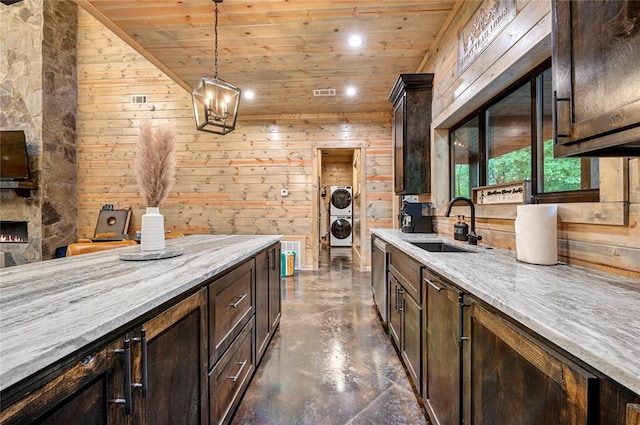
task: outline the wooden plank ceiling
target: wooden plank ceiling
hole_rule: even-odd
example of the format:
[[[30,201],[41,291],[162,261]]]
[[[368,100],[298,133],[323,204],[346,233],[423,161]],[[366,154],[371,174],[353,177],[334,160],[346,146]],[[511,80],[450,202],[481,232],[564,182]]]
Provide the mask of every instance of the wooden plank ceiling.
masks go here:
[[[255,94],[254,100],[242,99],[240,107],[240,115],[313,114],[391,112],[388,96],[398,74],[420,71],[423,62],[456,5],[456,0],[355,0],[225,0],[219,4],[218,40],[219,44],[218,77]],[[155,64],[189,92],[202,76],[213,76],[214,70],[214,2],[209,0],[76,0],[81,6]],[[359,49],[348,46],[348,37],[358,33],[365,41]],[[335,89],[336,95],[332,97],[314,97],[313,89]],[[348,86],[354,86],[359,94],[349,98],[344,91]]]

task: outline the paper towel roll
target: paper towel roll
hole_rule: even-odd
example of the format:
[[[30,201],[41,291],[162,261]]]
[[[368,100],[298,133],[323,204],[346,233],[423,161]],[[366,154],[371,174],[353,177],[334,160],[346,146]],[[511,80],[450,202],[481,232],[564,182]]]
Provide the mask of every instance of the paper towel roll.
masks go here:
[[[557,263],[557,205],[553,204],[545,204],[541,205],[519,205],[517,208],[517,216],[515,222],[515,232],[516,240],[517,260],[533,264],[548,265],[553,265]]]

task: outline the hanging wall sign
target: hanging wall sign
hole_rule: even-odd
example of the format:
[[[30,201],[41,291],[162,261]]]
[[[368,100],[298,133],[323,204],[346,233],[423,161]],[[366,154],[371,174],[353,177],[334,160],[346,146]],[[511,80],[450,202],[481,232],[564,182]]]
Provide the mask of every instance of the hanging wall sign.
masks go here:
[[[462,74],[475,60],[496,37],[516,16],[516,0],[485,0],[466,25],[463,27],[458,36],[458,75]]]
[[[497,204],[525,204],[531,202],[531,183],[528,179],[524,181],[516,182],[505,184],[480,187],[473,189],[473,202],[478,205]]]

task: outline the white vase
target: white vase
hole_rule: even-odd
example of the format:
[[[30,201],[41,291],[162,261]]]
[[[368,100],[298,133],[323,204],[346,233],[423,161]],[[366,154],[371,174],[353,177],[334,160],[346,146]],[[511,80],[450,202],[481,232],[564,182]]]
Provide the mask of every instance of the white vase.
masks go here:
[[[146,213],[142,216],[141,227],[141,236],[140,247],[142,251],[146,251],[165,250],[164,216],[159,213],[159,207],[146,207]]]

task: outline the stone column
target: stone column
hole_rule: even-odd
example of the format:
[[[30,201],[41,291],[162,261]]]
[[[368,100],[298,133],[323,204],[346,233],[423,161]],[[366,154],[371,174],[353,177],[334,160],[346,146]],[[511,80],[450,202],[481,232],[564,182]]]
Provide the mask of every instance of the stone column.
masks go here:
[[[0,220],[28,221],[29,240],[28,244],[1,244],[0,250],[4,252],[7,266],[53,258],[57,247],[73,242],[77,238],[76,171],[76,130],[77,100],[76,41],[77,34],[77,5],[71,0],[26,0],[9,6],[0,4],[0,94],[0,130],[25,130],[31,176],[38,186],[26,197],[17,196],[12,190],[0,189]]]

